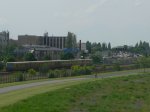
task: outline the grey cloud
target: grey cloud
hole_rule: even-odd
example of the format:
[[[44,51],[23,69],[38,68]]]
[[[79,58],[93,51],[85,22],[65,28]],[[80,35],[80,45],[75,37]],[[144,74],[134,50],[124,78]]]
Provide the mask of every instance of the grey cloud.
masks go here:
[[[104,42],[102,41],[111,42],[115,45],[119,45],[125,43],[130,44],[134,44],[136,41],[143,40],[149,41],[150,33],[150,16],[149,12],[150,8],[150,0],[1,0],[0,9],[0,17],[5,19],[0,19],[0,24],[1,29],[6,28],[11,31],[11,37],[16,38],[18,34],[28,34],[43,35],[45,30],[49,32],[49,34],[60,35],[66,35],[69,30],[77,34],[78,39],[80,39],[84,41],[88,40],[93,41],[99,41]],[[1,26],[7,26],[4,28]]]

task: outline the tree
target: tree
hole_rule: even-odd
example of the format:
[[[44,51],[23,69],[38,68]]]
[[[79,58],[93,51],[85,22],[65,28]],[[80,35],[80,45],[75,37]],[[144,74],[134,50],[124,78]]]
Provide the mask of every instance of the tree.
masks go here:
[[[32,54],[34,53],[27,53],[26,55],[25,53],[24,60],[27,61],[36,61],[36,59],[34,55]]]
[[[100,42],[96,45],[98,46],[98,51],[102,51],[102,46]]]
[[[7,62],[15,62],[16,61],[14,56],[9,54],[1,56],[1,59],[0,60],[6,63]]]
[[[136,42],[135,48],[138,48],[139,46],[138,42],[137,44]]]
[[[39,68],[39,72],[43,74],[44,74],[48,73],[49,69],[50,69],[49,64],[45,64],[41,65],[41,67]]]
[[[61,59],[64,60],[74,59],[74,55],[72,53],[68,52],[66,53],[62,53],[61,55]]]
[[[111,43],[109,43],[108,46],[108,50],[111,50]]]
[[[93,63],[94,63],[98,64],[102,62],[102,56],[100,52],[96,52],[96,53],[91,56],[91,57],[93,61]]]
[[[79,51],[75,48],[77,48],[76,35],[70,32],[68,32],[68,34],[66,42],[66,47],[65,45],[66,49],[65,48],[64,52],[61,56],[61,59],[73,59],[77,53]]]
[[[102,50],[107,50],[107,44],[106,43],[102,43]]]
[[[127,51],[128,51],[128,46],[126,45],[124,45],[124,50]]]
[[[9,62],[15,62],[15,57],[13,56],[8,56],[6,61]]]
[[[36,75],[36,71],[33,69],[29,69],[28,72],[28,74],[32,76]]]
[[[87,41],[86,43],[86,47],[89,53],[91,53],[91,47],[92,49],[91,42]]]
[[[135,46],[131,48],[131,47],[127,49],[131,52],[134,53],[136,53],[141,54],[147,57],[150,56],[150,47],[149,43],[144,41],[145,42],[140,41],[140,42],[135,44]]]
[[[92,54],[96,52],[97,50],[98,52],[97,43],[96,42],[92,43],[92,44],[91,48]]]
[[[141,68],[144,68],[144,72],[146,72],[146,68],[150,67],[150,57],[141,57],[138,61],[139,64]]]
[[[19,46],[16,45],[8,45],[5,49],[4,54],[13,54],[14,50]]]
[[[0,72],[4,67],[4,65],[1,61],[0,64]]]
[[[51,60],[51,56],[50,55],[46,55],[42,58],[45,60]]]
[[[70,32],[68,32],[68,34],[66,42],[66,48],[76,48],[77,47],[76,36],[76,35]]]

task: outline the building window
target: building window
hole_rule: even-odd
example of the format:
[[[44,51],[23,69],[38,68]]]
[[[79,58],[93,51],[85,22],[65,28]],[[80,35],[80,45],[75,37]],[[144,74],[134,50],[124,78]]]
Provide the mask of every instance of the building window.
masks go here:
[[[62,49],[62,38],[60,38],[60,49]]]
[[[49,38],[47,38],[47,46],[49,46]]]
[[[52,47],[56,47],[56,38],[54,38],[54,46]]]
[[[59,36],[57,39],[57,48],[59,48]]]
[[[46,37],[44,37],[44,45],[46,45]]]
[[[52,38],[50,38],[50,47],[52,47]]]

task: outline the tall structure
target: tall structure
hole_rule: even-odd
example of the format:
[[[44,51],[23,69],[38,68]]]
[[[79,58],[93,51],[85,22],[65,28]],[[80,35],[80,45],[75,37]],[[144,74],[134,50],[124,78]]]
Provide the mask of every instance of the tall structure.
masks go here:
[[[66,48],[73,49],[77,47],[76,36],[74,33],[68,32],[67,40],[66,44]]]
[[[48,36],[48,33],[45,33],[44,36],[44,40],[43,45],[51,47],[59,48],[60,49],[64,49],[66,44],[67,36]]]
[[[84,51],[87,52],[87,50],[86,43],[82,43],[81,39],[78,44],[78,47],[80,51]]]
[[[5,47],[6,49],[6,47],[9,43],[9,32],[7,31],[4,31],[0,32],[0,52],[2,52]]]

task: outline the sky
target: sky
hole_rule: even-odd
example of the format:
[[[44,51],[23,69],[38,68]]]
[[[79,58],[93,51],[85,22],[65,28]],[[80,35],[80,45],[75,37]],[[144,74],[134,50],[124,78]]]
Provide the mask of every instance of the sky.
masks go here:
[[[43,35],[44,32],[49,32],[49,35],[62,36],[66,36],[68,31],[75,33],[78,40],[82,40],[84,43],[88,40],[92,42],[107,42],[105,43],[111,42],[112,46],[125,45],[133,45],[140,40],[150,42],[150,0],[0,0],[0,31],[5,30],[9,30],[10,34],[10,38],[17,39],[18,35],[22,35],[26,34],[31,35]]]

